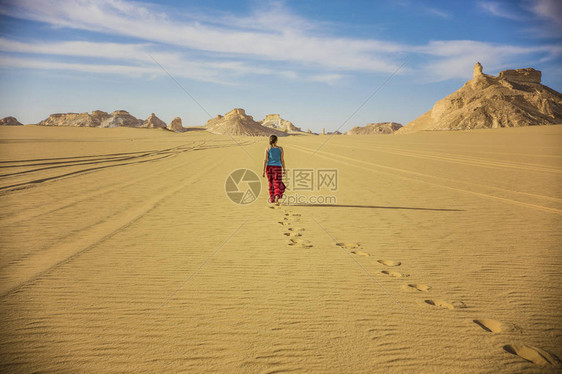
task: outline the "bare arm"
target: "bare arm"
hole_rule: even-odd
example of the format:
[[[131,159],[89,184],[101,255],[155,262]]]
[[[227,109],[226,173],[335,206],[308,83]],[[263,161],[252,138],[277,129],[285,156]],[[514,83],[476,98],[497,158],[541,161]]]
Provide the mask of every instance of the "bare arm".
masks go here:
[[[266,148],[265,153],[265,157],[263,165],[263,170],[262,177],[265,177],[266,170],[266,166],[268,161],[268,152]]]
[[[282,147],[280,147],[281,149],[281,157],[280,155],[282,166],[282,173],[285,174],[285,166],[284,155],[284,151]]]

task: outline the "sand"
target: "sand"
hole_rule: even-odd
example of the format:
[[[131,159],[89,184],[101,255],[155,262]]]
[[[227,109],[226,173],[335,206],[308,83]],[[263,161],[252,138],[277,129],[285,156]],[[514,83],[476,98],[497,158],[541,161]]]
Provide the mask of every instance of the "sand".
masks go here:
[[[178,134],[161,130],[133,129],[46,128],[27,126],[1,129],[0,177],[0,290],[1,372],[238,372],[413,373],[516,373],[559,372],[562,353],[562,265],[560,228],[562,223],[562,126],[426,133],[382,136],[296,136],[280,139],[289,168],[337,168],[339,181],[338,191],[321,191],[337,196],[337,204],[270,208],[264,184],[257,201],[247,205],[235,205],[227,197],[223,186],[230,171],[245,167],[260,173],[266,138],[236,137],[243,149],[228,137],[199,130]]]

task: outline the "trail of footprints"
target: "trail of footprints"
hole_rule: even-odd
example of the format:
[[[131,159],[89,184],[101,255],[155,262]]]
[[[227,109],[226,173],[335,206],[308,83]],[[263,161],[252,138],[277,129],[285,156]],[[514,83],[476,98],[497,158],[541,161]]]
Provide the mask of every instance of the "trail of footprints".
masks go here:
[[[548,366],[550,365],[558,367],[562,364],[560,360],[557,356],[542,349],[525,344],[511,344],[503,346],[504,351],[518,356],[530,362],[540,366]],[[495,334],[512,332],[523,333],[517,325],[504,323],[491,319],[476,319],[472,322],[484,331]],[[445,300],[428,298],[424,300],[424,303],[432,307],[448,310],[462,309],[467,307],[463,301],[457,300]],[[430,291],[432,287],[428,285],[420,283],[410,283],[402,285],[402,290],[425,293]],[[359,254],[369,256],[369,254],[360,250],[360,243],[346,243],[342,242],[335,245],[347,249],[353,254]],[[396,270],[384,269],[380,273],[385,276],[395,278],[406,278],[410,275]],[[402,265],[400,261],[384,259],[380,259],[376,262],[387,267],[395,268]]]
[[[522,344],[509,344],[502,347],[505,352],[518,356],[526,360],[539,366],[551,366],[560,367],[562,364],[561,360],[555,355],[537,347],[520,343]],[[293,226],[293,223],[299,223],[301,214],[294,214],[291,210],[286,210],[283,217],[283,220],[278,222],[287,230],[284,234],[288,239],[288,246],[292,247],[309,248],[313,247],[311,242],[303,238],[303,233],[306,228]],[[517,325],[504,323],[491,319],[474,319],[472,322],[484,332],[493,334],[508,333],[523,333]],[[409,274],[396,270],[403,264],[399,261],[386,259],[379,259],[375,261],[387,268],[380,271],[383,276],[396,279],[404,279],[409,277]],[[452,311],[458,309],[462,309],[467,307],[463,301],[457,300],[445,300],[429,297],[424,300],[424,304],[434,308]],[[372,256],[361,249],[361,244],[356,242],[336,242],[337,246],[349,251],[353,255],[367,257]],[[402,285],[402,289],[406,291],[420,293],[429,293],[433,287],[429,285],[413,282]],[[272,206],[271,209],[282,208]]]
[[[524,344],[511,344],[503,346],[504,351],[518,356],[528,361],[540,366],[546,366],[551,365],[557,367],[561,365],[561,361],[557,356],[539,348]],[[491,319],[476,319],[472,322],[484,331],[490,333],[496,334],[508,332],[513,332],[522,333],[520,328],[513,324],[507,324]],[[460,309],[468,307],[463,301],[457,300],[445,300],[428,298],[424,300],[425,304],[435,308],[450,310]],[[406,291],[425,293],[429,292],[433,288],[425,284],[414,282],[402,285],[402,289]],[[360,243],[340,242],[335,245],[350,251],[353,254],[367,256],[371,255],[362,251]],[[399,279],[408,277],[410,275],[396,270],[384,269],[380,273],[385,276]],[[403,264],[399,261],[384,259],[379,259],[376,262],[389,268],[397,268]]]
[[[283,210],[284,212],[282,220],[277,223],[281,224],[287,230],[284,234],[288,239],[287,245],[291,247],[306,248],[312,248],[313,246],[311,242],[303,237],[303,233],[306,229],[302,227],[296,227],[292,225],[295,223],[299,223],[301,214],[294,213],[290,210]],[[282,207],[276,206],[271,206],[270,209],[278,209]]]

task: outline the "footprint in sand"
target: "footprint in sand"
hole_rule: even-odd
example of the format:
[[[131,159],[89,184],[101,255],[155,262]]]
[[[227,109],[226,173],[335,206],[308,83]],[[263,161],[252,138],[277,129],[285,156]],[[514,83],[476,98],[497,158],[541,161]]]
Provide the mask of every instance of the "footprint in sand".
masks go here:
[[[517,326],[513,324],[505,324],[499,321],[491,319],[478,319],[473,321],[474,323],[483,329],[488,332],[496,333],[507,332],[512,332],[516,331],[521,332],[521,329]]]
[[[396,261],[390,260],[381,259],[376,261],[386,266],[400,266],[401,264],[401,262],[400,261]]]
[[[283,234],[286,236],[293,237],[298,237],[302,236],[302,234],[298,232],[294,232],[290,231]]]
[[[278,223],[285,226],[290,226],[291,224],[290,222],[286,221],[279,221]]]
[[[442,308],[452,310],[462,308],[466,308],[466,305],[461,301],[455,301],[449,302],[441,300],[425,300],[425,304],[426,303],[430,305]]]
[[[295,228],[291,227],[287,229],[290,231],[295,232],[299,231],[297,232],[304,232],[305,230],[305,228]]]
[[[351,250],[358,248],[361,246],[360,243],[350,242],[337,242],[336,245],[346,249]]]
[[[354,254],[362,256],[370,256],[370,254],[359,250],[351,250],[351,253]]]
[[[412,289],[423,292],[428,292],[431,288],[432,287],[427,285],[421,284],[408,284],[407,287],[408,289]]]
[[[403,277],[407,277],[410,275],[398,272],[386,270],[381,271],[382,274],[387,275],[393,277],[399,278]]]
[[[561,361],[557,356],[539,348],[524,344],[514,344],[512,345],[506,345],[502,348],[507,352],[516,355],[528,361],[540,366],[549,366],[549,365],[557,367],[561,366]]]
[[[304,248],[310,248],[314,246],[309,242],[311,241],[300,239],[290,239],[288,245],[291,246],[298,246]]]

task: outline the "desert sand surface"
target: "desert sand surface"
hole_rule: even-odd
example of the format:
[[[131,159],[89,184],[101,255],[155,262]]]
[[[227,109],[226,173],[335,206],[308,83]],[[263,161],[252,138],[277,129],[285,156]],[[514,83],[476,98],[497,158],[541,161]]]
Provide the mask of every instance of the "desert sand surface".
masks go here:
[[[179,133],[147,129],[49,128],[30,126],[0,128],[0,225],[1,229],[0,298],[0,367],[2,372],[181,372],[264,373],[297,372],[330,373],[559,373],[562,355],[562,243],[562,126],[552,126],[379,136],[293,136],[279,139],[289,168],[330,168],[338,170],[337,204],[273,207],[267,203],[265,178],[257,202],[245,205],[234,204],[225,195],[225,180],[231,171],[247,167],[260,175],[266,138],[214,135],[200,129]]]

